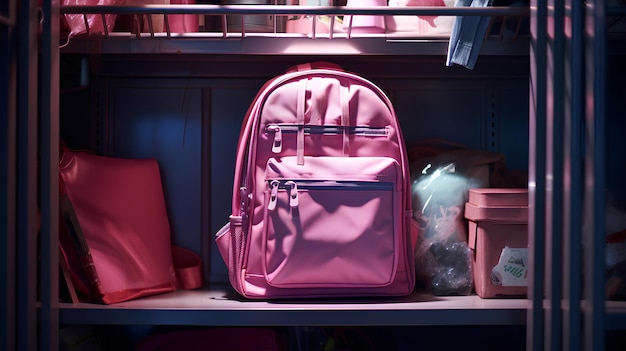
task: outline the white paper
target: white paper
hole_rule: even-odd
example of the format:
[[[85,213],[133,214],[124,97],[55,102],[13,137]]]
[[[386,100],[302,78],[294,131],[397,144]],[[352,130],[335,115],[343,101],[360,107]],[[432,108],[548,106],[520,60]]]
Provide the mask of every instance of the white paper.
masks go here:
[[[527,248],[514,248],[504,247],[502,251],[498,264],[492,269],[491,278],[492,284],[500,286],[527,286],[528,284],[527,278],[528,272],[528,267],[527,262],[528,256],[528,252]]]

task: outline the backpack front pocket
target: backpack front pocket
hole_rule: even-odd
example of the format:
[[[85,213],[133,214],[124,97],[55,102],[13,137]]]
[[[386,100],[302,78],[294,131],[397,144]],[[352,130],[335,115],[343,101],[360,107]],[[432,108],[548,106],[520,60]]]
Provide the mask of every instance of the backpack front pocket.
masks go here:
[[[277,287],[298,287],[335,286],[339,288],[385,286],[393,281],[397,267],[399,238],[401,230],[401,196],[398,188],[399,166],[394,159],[382,157],[306,157],[304,165],[297,165],[294,157],[268,160],[265,220],[263,243],[263,267],[268,284]]]

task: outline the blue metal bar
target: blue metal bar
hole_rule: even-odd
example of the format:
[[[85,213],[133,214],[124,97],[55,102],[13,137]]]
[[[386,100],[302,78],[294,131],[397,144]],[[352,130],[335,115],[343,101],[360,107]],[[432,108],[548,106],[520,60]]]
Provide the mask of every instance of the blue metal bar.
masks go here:
[[[0,238],[0,303],[4,307],[0,309],[0,349],[13,351],[16,347],[16,335],[14,326],[16,321],[16,294],[15,290],[16,278],[16,212],[15,208],[16,200],[16,172],[15,168],[17,148],[16,141],[16,93],[17,31],[11,26],[0,26],[0,167],[0,221],[1,225],[0,232],[7,233]],[[0,9],[5,13],[9,12],[13,16],[13,1],[0,5]],[[7,25],[13,22],[7,19]]]
[[[604,144],[606,111],[605,101],[606,87],[606,61],[605,57],[606,49],[605,17],[606,4],[604,0],[589,0],[586,4],[586,27],[585,38],[587,43],[585,60],[586,82],[586,156],[585,173],[586,179],[585,206],[585,230],[583,234],[583,242],[585,261],[584,272],[585,276],[583,305],[585,338],[584,342],[586,350],[599,350],[604,348],[605,334],[605,300],[604,291],[605,277],[604,270],[605,204],[605,148]]]
[[[35,1],[22,0],[19,7],[18,19],[19,33],[19,42],[17,66],[17,180],[17,214],[16,232],[17,234],[16,305],[17,320],[15,326],[17,333],[16,350],[36,350],[37,320],[37,218],[37,96],[38,72],[37,51],[37,5]]]
[[[58,317],[59,292],[58,221],[58,202],[59,121],[59,48],[57,44],[59,40],[59,10],[57,1],[43,1],[42,6],[44,20],[41,37],[41,46],[40,83],[39,99],[41,108],[39,112],[40,118],[39,129],[40,181],[39,185],[41,214],[40,253],[41,259],[39,268],[40,272],[40,291],[39,350],[55,350],[59,344],[58,333],[59,328]]]
[[[581,307],[580,301],[582,297],[582,225],[584,183],[583,174],[584,139],[582,133],[584,122],[584,75],[583,59],[584,55],[583,20],[583,8],[577,5],[576,0],[566,0],[565,7],[565,17],[569,19],[565,27],[566,43],[566,54],[564,58],[565,68],[565,81],[569,88],[564,98],[565,102],[565,129],[564,210],[564,236],[563,240],[564,252],[564,288],[563,297],[564,301],[563,326],[563,349],[574,351],[582,350],[582,339],[580,331],[582,326]]]
[[[546,53],[547,13],[547,6],[543,0],[531,0],[530,86],[529,147],[529,246],[529,260],[530,264],[528,294],[530,304],[527,316],[527,350],[544,350],[544,312],[543,307],[544,295],[545,239],[546,185],[545,181],[546,167],[546,117],[547,105],[546,101],[547,91]]]
[[[547,162],[546,169],[546,231],[545,236],[546,252],[545,271],[546,275],[545,284],[546,301],[545,350],[562,350],[562,311],[561,307],[563,258],[562,251],[563,229],[563,155],[564,123],[563,119],[564,79],[564,33],[563,0],[549,0],[548,5],[547,48],[547,103],[546,130],[547,134],[546,151]]]

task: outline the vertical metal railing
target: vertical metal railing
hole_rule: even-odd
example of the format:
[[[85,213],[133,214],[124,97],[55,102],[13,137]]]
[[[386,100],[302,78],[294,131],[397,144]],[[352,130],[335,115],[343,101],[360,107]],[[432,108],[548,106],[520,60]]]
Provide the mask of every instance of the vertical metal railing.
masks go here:
[[[16,4],[14,0],[0,2],[0,202],[0,246],[2,250],[0,254],[0,302],[3,306],[0,310],[0,349],[9,350],[14,350],[16,346],[16,337],[14,325],[16,320],[16,296],[14,288],[16,280],[15,263],[16,241],[16,213],[15,209],[16,193],[16,176],[15,169],[17,148],[16,143],[16,79],[17,45],[15,24],[16,12]]]
[[[606,4],[605,0],[587,0],[585,4],[586,13],[585,20],[585,88],[585,122],[586,130],[585,170],[584,221],[583,242],[585,262],[584,267],[584,285],[583,309],[585,346],[585,350],[600,350],[605,348],[605,303],[604,286],[605,282],[604,263],[605,203],[605,130],[606,108],[604,100],[606,96]]]
[[[583,349],[581,332],[582,326],[581,304],[582,294],[582,224],[584,182],[583,175],[583,164],[584,142],[583,138],[584,116],[584,43],[583,36],[584,24],[583,7],[575,0],[565,0],[564,5],[564,22],[565,45],[564,66],[565,70],[564,81],[565,89],[564,100],[564,175],[563,190],[564,194],[563,229],[563,323],[562,327],[563,343],[562,349],[574,351]]]
[[[40,53],[39,94],[39,151],[40,159],[39,172],[40,176],[38,185],[40,196],[39,200],[41,212],[40,250],[39,279],[40,283],[39,336],[39,350],[56,350],[59,346],[58,332],[59,328],[58,319],[59,282],[58,231],[59,226],[58,191],[59,138],[59,90],[60,86],[59,71],[59,0],[42,1],[42,25]]]
[[[545,333],[544,350],[562,350],[562,310],[561,306],[563,273],[563,195],[564,109],[563,101],[565,93],[564,80],[564,36],[563,29],[564,25],[563,0],[548,0],[547,4],[548,9],[547,16],[548,21],[546,29],[546,97],[547,101],[546,120],[546,190],[545,268]]]
[[[38,33],[38,16],[37,1],[20,0],[17,16],[18,37],[17,54],[17,118],[16,131],[17,135],[16,146],[16,248],[16,316],[15,329],[17,333],[16,342],[16,350],[35,350],[37,346],[37,255],[37,225],[38,221],[37,210],[37,188],[38,118],[37,114],[38,61],[37,45]]]
[[[529,207],[529,260],[530,264],[528,293],[529,305],[527,317],[527,350],[543,350],[544,340],[544,313],[543,304],[544,298],[545,236],[546,186],[545,182],[546,166],[546,129],[547,93],[546,50],[547,6],[543,0],[531,0],[531,25],[529,107]]]

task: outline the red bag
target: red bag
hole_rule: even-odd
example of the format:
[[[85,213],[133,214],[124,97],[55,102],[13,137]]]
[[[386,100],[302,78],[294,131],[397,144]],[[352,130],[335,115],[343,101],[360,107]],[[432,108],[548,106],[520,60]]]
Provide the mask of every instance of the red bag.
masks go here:
[[[106,157],[68,150],[63,150],[59,166],[62,216],[60,235],[60,250],[75,287],[84,295],[97,298],[108,304],[175,290],[177,281],[172,255],[172,247],[170,241],[170,230],[158,164],[155,159],[127,159]],[[183,288],[193,288],[201,285],[199,257],[191,256],[191,261],[182,262],[189,267],[197,267],[195,274],[185,271],[187,277]],[[189,257],[189,252],[185,251],[182,255]],[[181,247],[175,253],[180,255]]]

